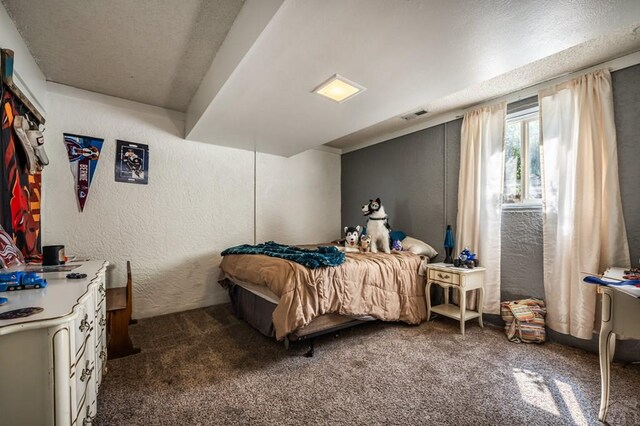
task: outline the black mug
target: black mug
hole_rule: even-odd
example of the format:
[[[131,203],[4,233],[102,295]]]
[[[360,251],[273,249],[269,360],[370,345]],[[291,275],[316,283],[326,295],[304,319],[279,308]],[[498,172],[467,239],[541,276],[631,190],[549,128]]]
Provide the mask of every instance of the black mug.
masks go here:
[[[61,265],[65,263],[64,245],[53,245],[49,246],[43,246],[43,266]]]

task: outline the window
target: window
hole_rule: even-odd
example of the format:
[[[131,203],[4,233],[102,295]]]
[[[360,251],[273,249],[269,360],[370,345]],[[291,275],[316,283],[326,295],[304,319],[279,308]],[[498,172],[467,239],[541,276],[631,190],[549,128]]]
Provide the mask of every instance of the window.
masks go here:
[[[541,204],[542,194],[541,159],[539,121],[538,106],[522,111],[512,113],[507,115],[505,131],[504,197],[502,201],[506,204]]]

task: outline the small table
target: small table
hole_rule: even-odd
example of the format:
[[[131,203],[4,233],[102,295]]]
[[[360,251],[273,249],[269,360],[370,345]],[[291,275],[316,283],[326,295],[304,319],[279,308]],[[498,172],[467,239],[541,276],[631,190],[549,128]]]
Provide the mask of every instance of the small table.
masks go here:
[[[610,364],[615,351],[616,333],[626,337],[640,339],[640,299],[622,291],[614,286],[598,286],[597,292],[602,296],[602,316],[599,340],[599,352],[601,376],[601,402],[598,419],[604,423],[607,415],[609,401],[610,377]],[[624,268],[616,267],[611,267],[603,274],[607,277],[622,279]]]
[[[473,269],[455,267],[451,264],[439,263],[434,263],[427,266],[427,277],[425,294],[427,306],[427,319],[429,322],[432,312],[460,321],[460,329],[463,336],[465,333],[465,322],[471,319],[478,318],[480,327],[484,327],[482,317],[483,312],[484,290],[484,273],[487,268],[481,267],[477,267]],[[437,306],[431,306],[430,295],[430,288],[433,283],[445,289],[445,303]],[[466,310],[466,293],[472,290],[478,290],[478,311]],[[449,303],[449,288],[457,289],[459,293],[459,306],[454,305]]]

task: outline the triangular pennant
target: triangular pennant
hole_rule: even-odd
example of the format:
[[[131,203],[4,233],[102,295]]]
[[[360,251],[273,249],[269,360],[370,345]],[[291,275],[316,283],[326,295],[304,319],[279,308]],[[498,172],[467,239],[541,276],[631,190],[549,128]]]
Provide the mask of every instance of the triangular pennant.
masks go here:
[[[99,158],[104,139],[68,134],[64,134],[64,139],[70,163],[71,169],[76,182],[76,190],[81,213],[84,208],[92,180]]]

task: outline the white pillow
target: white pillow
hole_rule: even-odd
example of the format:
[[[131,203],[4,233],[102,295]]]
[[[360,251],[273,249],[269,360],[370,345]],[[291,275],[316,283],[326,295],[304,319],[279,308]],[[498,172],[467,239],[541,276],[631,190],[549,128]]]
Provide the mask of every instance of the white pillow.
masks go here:
[[[438,252],[429,245],[424,242],[414,238],[408,236],[402,240],[402,244],[403,250],[409,251],[417,255],[428,256],[426,257],[432,258],[438,255]]]

